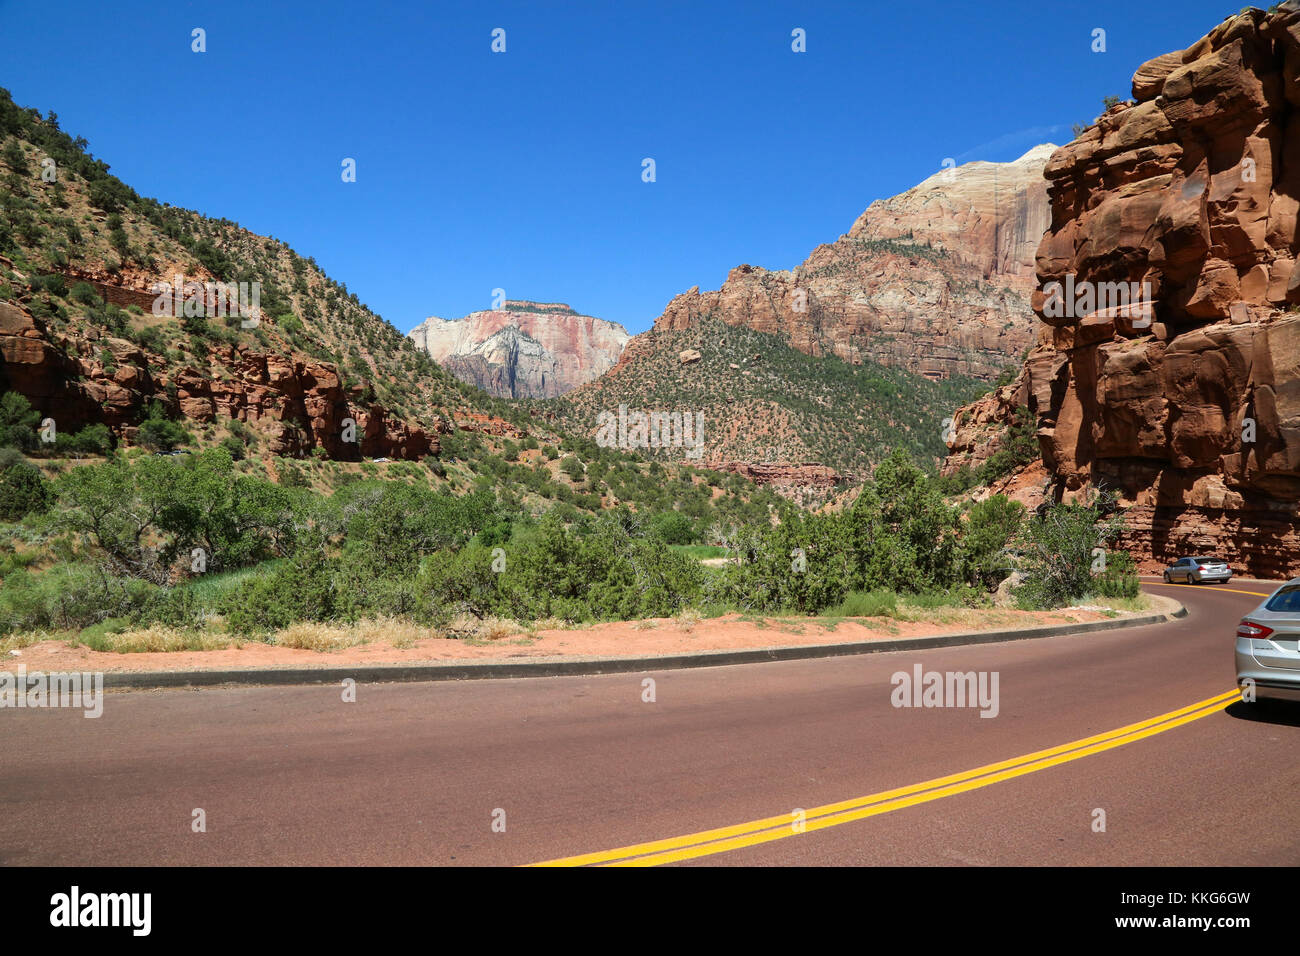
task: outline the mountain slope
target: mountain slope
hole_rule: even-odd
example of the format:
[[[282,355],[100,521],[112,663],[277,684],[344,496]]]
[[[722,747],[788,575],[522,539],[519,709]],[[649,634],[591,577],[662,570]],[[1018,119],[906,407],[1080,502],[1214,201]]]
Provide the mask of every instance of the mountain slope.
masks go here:
[[[277,239],[257,236],[235,224],[140,197],[49,119],[17,106],[0,90],[0,169],[5,175],[0,201],[0,301],[11,300],[0,319],[0,386],[20,391],[64,430],[102,421],[127,440],[152,406],[200,424],[237,419],[261,434],[274,454],[301,456],[319,447],[331,457],[355,458],[363,454],[417,458],[437,449],[437,436],[462,421],[474,425],[514,411],[452,377],[339,283]],[[176,275],[195,282],[261,283],[261,322],[252,327],[238,315],[154,315],[154,282],[171,283]],[[340,438],[350,418],[359,434],[354,444]]]
[[[593,435],[601,411],[615,412],[619,406],[664,411],[688,408],[706,417],[706,458],[746,474],[778,473],[788,486],[825,490],[828,476],[810,466],[824,466],[847,476],[864,476],[897,445],[924,461],[938,461],[945,453],[942,422],[953,406],[985,391],[979,380],[1001,373],[1035,342],[1035,322],[1031,309],[1033,250],[1048,222],[1043,167],[1052,148],[1042,145],[1009,164],[973,163],[934,175],[902,195],[871,204],[845,236],[819,248],[796,270],[773,272],[746,265],[733,269],[720,291],[701,293],[696,288],[674,298],[651,330],[632,339],[614,369],[556,403],[532,407],[541,412],[551,409],[564,428]]]
[[[933,460],[944,453],[941,419],[953,407],[984,389],[976,380],[956,378],[941,382],[867,362],[851,365],[833,356],[816,358],[789,346],[779,336],[743,327],[730,327],[714,316],[704,316],[680,331],[655,329],[634,338],[616,368],[592,383],[554,400],[526,405],[540,415],[553,414],[559,427],[576,434],[595,435],[601,411],[616,415],[621,404],[633,410],[703,414],[703,460],[715,466],[737,463],[816,463],[834,468],[843,476],[861,478],[897,445],[921,460]],[[661,455],[684,460],[686,448],[667,448]]]

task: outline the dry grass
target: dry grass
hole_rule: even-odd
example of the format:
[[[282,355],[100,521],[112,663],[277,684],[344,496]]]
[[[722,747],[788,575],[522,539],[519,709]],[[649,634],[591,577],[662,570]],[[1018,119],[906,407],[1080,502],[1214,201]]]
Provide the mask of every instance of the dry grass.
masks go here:
[[[447,636],[460,639],[472,644],[481,644],[498,642],[524,634],[527,638],[526,643],[530,643],[536,639],[536,630],[512,620],[491,616],[481,619],[468,615],[459,615],[448,629]]]
[[[334,651],[367,644],[382,642],[400,649],[412,647],[419,641],[445,637],[439,630],[420,626],[397,618],[366,619],[351,626],[308,622],[293,625],[274,634],[270,642],[278,646],[325,652]]]
[[[703,618],[697,609],[687,608],[680,612],[675,619],[677,626],[682,629],[685,633],[689,634],[693,633],[695,628]]]
[[[481,621],[475,637],[480,640],[489,641],[501,640],[522,633],[525,629],[516,622],[509,620],[490,616]]]
[[[532,627],[536,630],[561,630],[570,631],[580,628],[577,624],[553,617],[538,620]]]
[[[30,631],[11,635],[0,640],[0,653],[9,658],[9,651],[19,649],[42,642],[69,636],[65,633],[61,634],[44,631]]]
[[[217,650],[240,646],[241,642],[227,635],[180,630],[162,626],[153,626],[148,628],[116,634],[110,633],[97,637],[92,645],[94,649],[119,653],[136,653]]]

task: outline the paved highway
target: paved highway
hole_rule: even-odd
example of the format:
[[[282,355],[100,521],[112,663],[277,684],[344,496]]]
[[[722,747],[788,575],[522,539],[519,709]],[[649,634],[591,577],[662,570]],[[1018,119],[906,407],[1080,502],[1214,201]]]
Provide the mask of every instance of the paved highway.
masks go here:
[[[1300,706],[1265,707],[1234,702],[1233,637],[1236,622],[1272,585],[1235,581],[1226,586],[1146,586],[1184,601],[1191,614],[1176,623],[1059,638],[810,661],[608,676],[359,686],[353,704],[334,686],[109,692],[101,719],[85,719],[78,710],[0,710],[0,864],[381,864],[678,863],[710,865],[1289,864],[1300,862]],[[982,718],[978,707],[896,707],[894,673],[997,672],[997,715]],[[195,810],[201,810],[207,832],[194,832]]]

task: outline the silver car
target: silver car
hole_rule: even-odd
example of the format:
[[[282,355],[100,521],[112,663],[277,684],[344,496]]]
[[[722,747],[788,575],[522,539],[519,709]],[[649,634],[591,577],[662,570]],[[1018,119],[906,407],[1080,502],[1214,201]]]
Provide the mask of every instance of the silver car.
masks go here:
[[[1235,658],[1238,686],[1253,682],[1256,698],[1300,699],[1300,579],[1296,577],[1281,587],[1241,620],[1236,633]]]
[[[1215,557],[1184,557],[1166,568],[1163,574],[1164,582],[1171,583],[1180,580],[1186,583],[1225,582],[1231,579],[1232,571],[1223,559]]]

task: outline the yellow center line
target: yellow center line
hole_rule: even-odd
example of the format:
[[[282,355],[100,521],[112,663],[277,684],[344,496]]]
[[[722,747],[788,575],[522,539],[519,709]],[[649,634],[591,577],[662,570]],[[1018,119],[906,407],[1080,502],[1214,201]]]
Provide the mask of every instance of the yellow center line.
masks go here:
[[[1141,582],[1146,585],[1169,587],[1187,587],[1209,592],[1226,592],[1268,597],[1272,593],[1246,591],[1237,589],[1215,586],[1208,588],[1204,585],[1179,584],[1162,582]]]
[[[789,837],[808,831],[830,827],[973,790],[1131,743],[1221,711],[1240,696],[1236,689],[1147,720],[1052,748],[925,782],[806,810],[802,830],[796,828],[791,813],[682,836],[542,862],[535,866],[578,866],[585,865],[648,866],[695,858]]]

